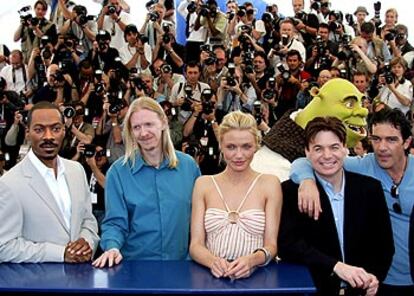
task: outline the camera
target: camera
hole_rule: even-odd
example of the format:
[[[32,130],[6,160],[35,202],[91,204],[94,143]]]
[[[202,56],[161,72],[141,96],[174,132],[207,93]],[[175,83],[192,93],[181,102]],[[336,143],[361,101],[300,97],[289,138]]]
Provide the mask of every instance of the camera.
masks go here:
[[[96,149],[96,145],[92,144],[84,144],[84,155],[86,158],[90,158],[94,157]]]
[[[89,16],[82,14],[80,16],[79,14],[78,22],[80,26],[84,26],[88,21],[94,21],[95,19],[96,18],[92,15],[87,15]]]
[[[271,100],[276,94],[275,90],[276,84],[275,78],[274,77],[270,77],[268,81],[268,87],[264,90],[262,96],[263,94],[263,99],[267,100]]]
[[[116,13],[117,9],[115,5],[109,5],[108,8],[108,14],[112,14]]]
[[[143,81],[141,77],[135,75],[130,77],[130,81],[134,84],[137,89],[141,91],[145,89],[146,89],[146,85]]]
[[[316,45],[317,51],[319,56],[323,56],[325,53],[325,45],[323,40],[321,36],[319,34],[316,38]]]
[[[164,23],[162,26],[162,29],[164,33],[162,37],[162,42],[165,44],[167,44],[171,42],[171,38],[169,34],[170,34],[170,26],[168,24]]]
[[[234,76],[235,74],[235,67],[234,63],[229,63],[228,66],[228,73],[226,77],[226,84],[231,87],[233,87],[237,85],[236,80]]]
[[[156,22],[158,20],[160,16],[158,12],[156,11],[152,12],[151,12],[147,15],[149,15],[149,19],[153,22]]]
[[[161,72],[165,74],[172,73],[172,69],[173,70],[171,65],[167,64],[163,64],[161,67]]]
[[[191,86],[190,85],[186,85],[184,86],[185,98],[184,96],[185,100],[184,102],[181,106],[181,109],[184,111],[191,111],[191,107],[192,103],[191,101],[193,100],[192,95],[193,91]]]
[[[245,52],[242,54],[243,64],[245,65],[244,70],[246,74],[250,74],[254,73],[253,58],[253,53],[248,51],[249,52]]]
[[[395,77],[393,73],[391,71],[391,64],[390,66],[389,62],[385,62],[382,70],[384,78],[385,78],[386,84],[390,84],[394,82],[395,81]]]
[[[289,41],[289,37],[287,35],[283,34],[281,36],[281,41],[283,46],[287,46]]]
[[[74,107],[70,106],[65,106],[63,110],[63,115],[67,118],[72,118],[76,115],[76,111]]]
[[[390,29],[386,35],[385,33],[384,39],[387,41],[391,41],[395,39],[397,34],[396,30],[394,29]]]
[[[208,66],[215,64],[217,61],[217,59],[214,54],[210,54],[210,56],[204,60],[204,64]]]
[[[97,83],[95,85],[95,93],[98,94],[102,94],[105,89],[105,87],[103,83],[101,82]]]
[[[204,89],[201,94],[202,106],[202,112],[205,114],[211,114],[214,110],[214,103],[211,99],[213,95],[213,93],[211,89]]]
[[[262,15],[262,16],[261,20],[266,23],[268,23],[272,22],[273,18],[273,15],[269,12],[264,12]]]
[[[203,4],[200,6],[200,10],[199,14],[204,17],[205,17],[209,16],[210,12],[209,6],[205,4]]]
[[[244,17],[246,14],[246,10],[244,6],[240,6],[238,7],[237,16],[240,17]]]
[[[260,125],[262,121],[261,104],[260,100],[256,100],[253,104],[253,115],[256,121],[257,125]]]
[[[382,2],[378,1],[374,3],[374,18],[379,19],[380,17],[381,3]]]
[[[200,50],[203,51],[208,52],[212,51],[210,49],[210,45],[208,44],[204,44],[200,46]]]
[[[190,14],[195,12],[197,7],[197,5],[195,1],[192,1],[188,4],[187,9],[188,13],[190,13]]]
[[[226,13],[227,17],[227,18],[230,22],[235,16],[236,15],[234,11],[230,11]]]
[[[110,95],[109,98],[110,106],[109,104],[108,112],[111,114],[116,114],[124,108],[125,106],[124,100]],[[122,96],[122,92],[120,92],[121,94],[121,98]]]
[[[200,151],[200,146],[198,142],[194,141],[190,141],[189,143],[188,141],[188,145],[184,150],[185,153],[193,157],[194,158],[198,156]]]
[[[286,70],[283,64],[281,63],[280,63],[276,66],[277,68],[280,73],[280,74],[284,81],[285,81],[289,80],[290,76],[291,76],[290,71]]]
[[[57,70],[54,74],[50,75],[55,79],[56,82],[64,82],[65,80],[64,74],[63,74],[62,70]]]

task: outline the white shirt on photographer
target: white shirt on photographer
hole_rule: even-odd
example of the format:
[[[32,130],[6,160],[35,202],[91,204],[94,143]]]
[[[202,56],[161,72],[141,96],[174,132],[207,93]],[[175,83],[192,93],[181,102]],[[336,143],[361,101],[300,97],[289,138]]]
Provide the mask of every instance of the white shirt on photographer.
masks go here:
[[[132,47],[127,43],[125,43],[119,50],[119,54],[122,62],[125,66],[128,63],[136,52],[137,51],[136,47]],[[145,57],[149,63],[150,65],[152,61],[152,51],[150,45],[147,44],[149,43],[145,43],[144,46],[144,53]],[[142,69],[141,64],[141,56],[139,56],[137,60],[137,62],[135,66],[137,69]]]

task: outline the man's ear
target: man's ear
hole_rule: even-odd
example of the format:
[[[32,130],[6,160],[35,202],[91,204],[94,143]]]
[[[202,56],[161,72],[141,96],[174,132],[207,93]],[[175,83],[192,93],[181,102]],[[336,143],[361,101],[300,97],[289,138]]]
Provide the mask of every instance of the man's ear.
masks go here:
[[[404,142],[403,144],[404,150],[410,149],[409,148],[411,145],[412,140],[413,140],[412,136],[409,136]]]

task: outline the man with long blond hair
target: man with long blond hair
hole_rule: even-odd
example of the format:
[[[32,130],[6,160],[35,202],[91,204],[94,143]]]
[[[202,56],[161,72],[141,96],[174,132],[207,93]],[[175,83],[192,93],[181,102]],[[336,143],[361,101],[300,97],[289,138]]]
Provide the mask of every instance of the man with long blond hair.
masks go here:
[[[107,174],[105,193],[106,214],[102,226],[102,242],[101,247],[105,252],[92,264],[96,267],[104,267],[107,263],[110,267],[114,264],[119,264],[122,259],[131,260],[182,260],[187,258],[189,241],[189,230],[191,210],[191,197],[194,183],[200,172],[194,160],[189,156],[175,150],[169,134],[168,120],[161,106],[153,99],[146,97],[142,97],[131,104],[127,113],[123,132],[125,147],[125,156],[120,158],[112,165]]]

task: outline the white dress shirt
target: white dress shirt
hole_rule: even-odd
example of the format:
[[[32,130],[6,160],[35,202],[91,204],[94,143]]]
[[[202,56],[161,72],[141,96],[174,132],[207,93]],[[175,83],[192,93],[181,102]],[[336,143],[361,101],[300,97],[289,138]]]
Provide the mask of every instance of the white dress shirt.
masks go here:
[[[59,156],[57,156],[57,178],[55,176],[53,168],[49,168],[39,160],[31,149],[28,153],[28,157],[34,166],[38,171],[45,181],[50,191],[55,199],[57,204],[63,215],[63,217],[68,228],[70,230],[71,210],[71,199],[69,189],[64,174],[65,170],[64,165]]]

